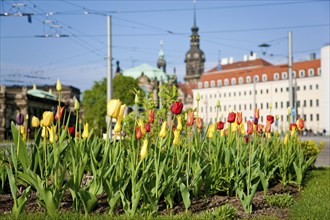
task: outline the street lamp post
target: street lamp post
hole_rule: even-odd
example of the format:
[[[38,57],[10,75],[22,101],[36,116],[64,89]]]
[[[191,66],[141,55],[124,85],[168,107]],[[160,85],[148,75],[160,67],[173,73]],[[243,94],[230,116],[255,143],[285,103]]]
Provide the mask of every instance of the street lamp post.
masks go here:
[[[111,46],[111,16],[108,15],[107,18],[107,102],[109,102],[111,100],[112,96],[112,66],[111,59],[112,61]],[[109,134],[106,134],[110,136],[111,139],[112,131],[112,126],[109,126]],[[106,118],[107,126],[110,122],[111,124],[110,117],[106,116]]]

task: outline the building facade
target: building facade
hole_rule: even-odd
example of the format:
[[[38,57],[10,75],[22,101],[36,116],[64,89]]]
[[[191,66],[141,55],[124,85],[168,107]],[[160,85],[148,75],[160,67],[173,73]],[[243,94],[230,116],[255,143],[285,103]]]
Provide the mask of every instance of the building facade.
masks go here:
[[[199,93],[201,97],[198,110],[200,115],[207,123],[216,121],[216,105],[218,100],[220,100],[221,106],[218,120],[226,121],[229,111],[242,111],[245,121],[253,119],[255,107],[260,109],[261,123],[266,123],[266,114],[278,115],[279,118],[277,128],[284,131],[289,125],[288,116],[289,100],[289,85],[288,64],[274,65],[261,59],[255,59],[223,65],[221,71],[216,67],[203,74],[198,83],[197,88],[192,90],[194,98]],[[311,131],[315,134],[320,133],[324,130],[329,134],[330,125],[329,116],[329,56],[329,45],[321,49],[321,58],[307,61],[295,62],[292,67],[293,81],[294,100],[296,108],[292,109],[292,113],[297,117],[302,117],[305,121],[305,128]],[[197,106],[197,100],[193,99],[193,106]]]
[[[29,115],[29,118],[25,126],[30,127],[32,116],[35,116],[41,119],[44,111],[52,111],[56,114],[56,108],[58,105],[58,94],[55,88],[55,85],[47,85],[38,87],[38,88],[34,85],[33,87],[29,86],[0,86],[0,141],[12,138],[11,131],[11,122],[16,121],[16,117],[18,113],[22,113],[24,115]],[[74,107],[75,99],[79,101],[80,95],[80,90],[72,86],[68,86],[62,85],[61,102],[61,106],[65,106],[67,111],[73,112],[72,116],[70,117],[74,118]]]

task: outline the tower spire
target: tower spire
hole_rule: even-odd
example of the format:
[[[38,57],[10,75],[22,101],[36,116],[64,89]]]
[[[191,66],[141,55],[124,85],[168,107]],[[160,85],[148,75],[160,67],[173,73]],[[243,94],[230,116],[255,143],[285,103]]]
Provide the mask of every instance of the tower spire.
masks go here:
[[[196,0],[193,0],[194,8],[194,27],[197,27],[196,20]]]

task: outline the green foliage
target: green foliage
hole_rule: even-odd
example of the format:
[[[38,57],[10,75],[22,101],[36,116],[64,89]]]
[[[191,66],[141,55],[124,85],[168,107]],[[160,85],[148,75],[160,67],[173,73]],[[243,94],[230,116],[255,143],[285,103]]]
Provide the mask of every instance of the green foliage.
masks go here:
[[[116,99],[120,99],[122,103],[127,104],[125,105],[131,106],[134,104],[134,100],[135,96],[133,92],[135,90],[140,90],[143,94],[143,90],[141,90],[138,84],[138,80],[131,77],[120,75],[116,75],[113,80],[113,98]]]
[[[304,184],[305,186],[300,197],[296,201],[294,205],[290,209],[288,219],[330,219],[330,205],[329,201],[330,195],[330,186],[329,182],[330,174],[330,168],[320,168],[311,171],[307,175],[306,181]]]
[[[106,124],[105,119],[107,111],[106,102],[107,104],[107,97],[106,78],[103,79],[99,81],[95,81],[93,87],[89,90],[85,90],[83,94],[82,105],[83,103],[84,113],[84,121],[88,123],[90,127],[94,128],[94,131],[96,135],[100,136],[105,132],[106,128]]]
[[[302,148],[304,152],[305,157],[309,158],[313,156],[318,155],[324,146],[325,142],[321,142],[320,144],[316,144],[318,143],[312,140],[305,140],[307,141],[302,141],[301,144]]]
[[[224,204],[226,205],[223,205],[214,209],[215,210],[207,211],[205,212],[200,214],[200,217],[203,219],[236,219],[237,217],[237,212],[236,208],[229,204]]]
[[[99,81],[95,81],[93,87],[89,90],[84,90],[82,102],[84,110],[84,121],[88,123],[90,127],[94,128],[94,134],[101,137],[106,130],[106,124],[105,120],[107,112],[107,106],[106,108],[107,98],[107,93],[106,77]],[[141,90],[136,79],[126,76],[118,75],[113,78],[113,90],[112,99],[120,99],[123,104],[130,105],[134,105],[134,97],[133,90]]]
[[[290,207],[294,203],[294,199],[293,199],[292,195],[291,195],[287,193],[285,193],[281,194],[267,195],[266,198],[267,203],[271,206],[275,206],[279,207],[284,208]]]

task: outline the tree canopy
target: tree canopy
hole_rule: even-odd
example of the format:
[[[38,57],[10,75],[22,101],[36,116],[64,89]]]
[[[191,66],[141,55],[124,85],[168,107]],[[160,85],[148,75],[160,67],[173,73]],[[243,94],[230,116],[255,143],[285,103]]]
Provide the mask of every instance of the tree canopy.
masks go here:
[[[82,101],[84,112],[84,122],[88,123],[90,128],[94,128],[94,134],[98,135],[102,135],[106,130],[106,122],[105,122],[107,110],[107,93],[106,78],[99,81],[95,81],[94,84],[90,90],[84,90],[83,95]],[[135,96],[132,91],[136,89],[140,90],[137,80],[131,77],[116,75],[113,80],[113,99],[120,99],[123,104],[129,105],[133,105]]]

